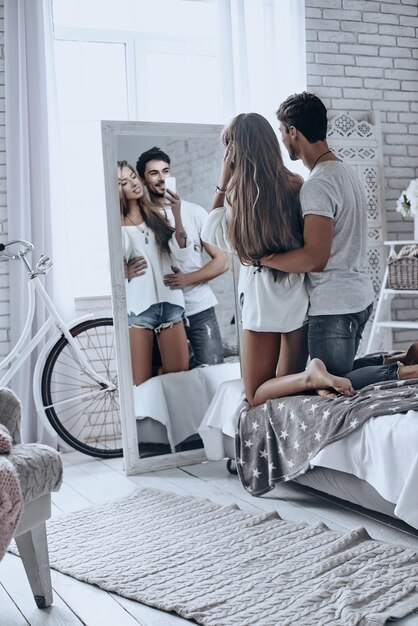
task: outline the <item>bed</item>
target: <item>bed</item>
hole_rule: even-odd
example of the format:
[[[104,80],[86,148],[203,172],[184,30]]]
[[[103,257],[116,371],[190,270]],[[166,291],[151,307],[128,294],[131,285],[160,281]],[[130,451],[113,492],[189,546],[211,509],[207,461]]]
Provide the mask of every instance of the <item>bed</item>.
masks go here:
[[[396,405],[387,413],[367,417],[362,424],[332,443],[326,445],[310,458],[309,465],[300,475],[291,480],[372,510],[397,518],[418,530],[418,410],[418,381],[409,381],[408,386],[403,388],[411,392],[399,413]],[[227,458],[235,459],[237,429],[243,414],[249,408],[244,399],[242,379],[222,382],[210,404],[199,429],[207,457],[211,460]],[[295,400],[290,398],[282,398],[280,403],[272,404],[269,409],[276,415],[280,406]],[[302,396],[299,401],[309,403],[308,398],[312,402],[313,396]],[[316,397],[315,403],[324,402],[334,402]],[[255,409],[251,409],[250,418],[254,420]],[[264,454],[262,443],[260,455]],[[259,415],[263,408],[258,406]]]
[[[189,371],[164,374],[151,378],[141,385],[134,387],[134,398],[138,441],[142,444],[161,444],[169,446],[172,452],[176,452],[176,447],[196,435],[198,427],[219,385],[226,379],[237,379],[240,375],[240,365],[238,360],[230,360],[220,364],[197,367]]]

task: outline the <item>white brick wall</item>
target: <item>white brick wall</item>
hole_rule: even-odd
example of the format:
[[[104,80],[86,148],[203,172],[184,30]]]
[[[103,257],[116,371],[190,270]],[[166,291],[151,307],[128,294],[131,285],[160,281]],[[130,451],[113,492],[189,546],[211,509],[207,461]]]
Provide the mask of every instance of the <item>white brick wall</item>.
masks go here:
[[[384,192],[388,239],[411,239],[413,235],[413,220],[403,220],[401,215],[395,211],[395,203],[401,192],[412,178],[418,178],[418,0],[305,0],[306,15],[307,81],[308,90],[321,97],[331,112],[346,110],[356,117],[362,116],[369,111],[380,110],[382,124],[385,188]],[[402,299],[393,303],[394,318],[417,320],[417,301]],[[416,338],[413,331],[403,331],[395,334],[395,345],[398,347]]]

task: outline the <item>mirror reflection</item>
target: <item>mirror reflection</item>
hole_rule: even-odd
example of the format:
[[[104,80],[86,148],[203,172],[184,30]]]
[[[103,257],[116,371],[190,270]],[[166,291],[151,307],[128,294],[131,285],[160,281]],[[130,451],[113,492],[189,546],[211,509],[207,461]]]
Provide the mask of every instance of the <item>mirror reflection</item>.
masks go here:
[[[130,339],[133,385],[141,385],[153,376],[153,344],[155,338],[161,358],[160,374],[188,370],[189,362],[188,344],[185,329],[185,299],[183,289],[169,285],[168,280],[174,270],[180,272],[179,266],[190,256],[192,245],[191,239],[184,230],[181,206],[178,196],[169,190],[165,191],[164,176],[161,177],[163,198],[169,197],[170,206],[165,212],[161,211],[161,201],[157,207],[148,202],[144,193],[145,181],[140,179],[135,169],[126,160],[118,161],[118,180],[120,201],[127,299],[128,322]],[[172,227],[166,213],[170,210],[173,225]]]
[[[178,136],[173,130],[169,133],[146,134],[135,133],[116,136],[117,175],[125,288],[135,415],[140,458],[197,449],[203,446],[197,431],[218,385],[225,380],[240,377],[234,274],[230,255],[200,240],[222,157],[222,148],[218,131],[206,136]],[[179,128],[188,125],[163,125]]]

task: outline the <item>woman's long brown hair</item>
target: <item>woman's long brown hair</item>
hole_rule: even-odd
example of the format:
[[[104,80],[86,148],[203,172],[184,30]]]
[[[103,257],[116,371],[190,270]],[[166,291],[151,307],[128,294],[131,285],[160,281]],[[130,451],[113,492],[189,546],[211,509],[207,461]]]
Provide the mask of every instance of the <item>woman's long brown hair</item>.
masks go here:
[[[149,205],[151,203],[147,200],[148,194],[147,190],[141,181],[143,189],[143,197],[137,200],[141,215],[147,227],[154,232],[158,248],[161,254],[170,252],[168,243],[175,229],[171,226],[167,218],[151,209]],[[121,216],[126,217],[129,212],[129,206],[122,189],[119,190],[120,208]],[[136,174],[140,180],[139,176],[134,167],[124,160],[117,162],[118,168],[126,167]]]
[[[257,264],[262,257],[270,254],[284,252],[301,246],[303,239],[302,221],[296,183],[297,177],[289,172],[283,164],[279,142],[270,123],[262,116],[256,113],[237,115],[224,130],[222,134],[222,142],[228,149],[227,157],[232,169],[232,176],[227,187],[226,199],[231,208],[231,219],[228,226],[230,243],[243,264]],[[271,270],[276,280],[281,280],[288,274],[277,270]],[[293,176],[294,185],[290,185]]]

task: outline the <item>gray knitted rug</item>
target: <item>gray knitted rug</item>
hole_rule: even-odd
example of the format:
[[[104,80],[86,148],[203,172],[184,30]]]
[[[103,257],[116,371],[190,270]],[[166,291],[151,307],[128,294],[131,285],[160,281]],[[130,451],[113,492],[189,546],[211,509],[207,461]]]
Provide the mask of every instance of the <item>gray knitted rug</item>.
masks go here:
[[[328,626],[382,625],[391,617],[402,617],[418,608],[418,552],[406,548],[371,540],[363,528],[345,534],[332,531],[322,524],[311,526],[282,520],[275,512],[256,515],[242,511],[235,506],[220,506],[207,501],[151,489],[139,489],[126,498],[57,518],[47,523],[51,567],[73,577],[165,611],[172,611],[199,624],[214,626]]]

